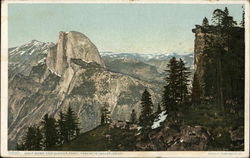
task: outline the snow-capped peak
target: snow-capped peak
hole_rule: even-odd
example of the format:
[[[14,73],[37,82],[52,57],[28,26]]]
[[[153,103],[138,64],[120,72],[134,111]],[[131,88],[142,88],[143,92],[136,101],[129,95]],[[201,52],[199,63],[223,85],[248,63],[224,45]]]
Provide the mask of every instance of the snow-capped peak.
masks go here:
[[[22,45],[18,47],[12,48],[10,48],[9,54],[12,55],[18,55],[22,56],[24,55],[29,56],[33,54],[34,53],[38,53],[47,54],[47,50],[51,47],[54,46],[54,43],[50,42],[44,43],[46,42],[42,42],[35,40],[30,41],[29,43]]]

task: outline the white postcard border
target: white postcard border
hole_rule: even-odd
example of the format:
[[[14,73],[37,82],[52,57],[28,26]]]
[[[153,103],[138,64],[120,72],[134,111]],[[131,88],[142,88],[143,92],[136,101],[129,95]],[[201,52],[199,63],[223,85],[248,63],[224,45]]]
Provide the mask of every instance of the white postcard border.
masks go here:
[[[249,61],[250,57],[249,52],[250,49],[249,44],[250,44],[249,39],[250,36],[249,31],[250,26],[249,23],[249,2],[246,0],[196,0],[191,1],[183,0],[176,0],[172,1],[168,0],[80,0],[53,0],[40,0],[36,1],[28,0],[10,0],[8,1],[4,0],[1,5],[1,48],[1,156],[6,157],[248,157],[249,155],[249,88],[250,84],[249,79],[249,74],[250,66]],[[154,3],[185,4],[245,4],[245,151],[178,151],[173,151],[141,152],[137,151],[129,152],[124,152],[120,151],[116,152],[110,151],[97,151],[99,152],[84,151],[80,152],[76,151],[8,151],[7,139],[8,135],[7,127],[8,109],[8,5],[13,3],[79,3],[132,3],[145,3],[152,4]]]

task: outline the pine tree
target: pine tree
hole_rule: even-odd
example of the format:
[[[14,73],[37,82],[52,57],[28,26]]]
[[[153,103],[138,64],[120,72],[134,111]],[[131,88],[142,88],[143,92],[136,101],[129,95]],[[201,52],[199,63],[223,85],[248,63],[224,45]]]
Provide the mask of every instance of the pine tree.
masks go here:
[[[130,121],[133,125],[134,124],[137,122],[136,118],[136,114],[134,109],[133,109],[131,114]]]
[[[187,68],[186,68],[184,63],[182,59],[180,59],[178,63],[178,67],[179,75],[177,80],[180,98],[180,103],[182,103],[186,101],[187,100],[188,92],[188,82],[189,82],[188,78],[190,74],[190,73]]]
[[[23,149],[26,150],[35,150],[35,146],[36,142],[35,143],[36,132],[36,128],[33,126],[29,126],[31,127],[28,127],[26,134],[25,134],[21,144],[23,144]]]
[[[170,59],[168,66],[167,64],[168,69],[164,71],[168,72],[167,73],[167,77],[165,78],[167,85],[168,90],[166,90],[170,92],[169,93],[168,95],[172,96],[169,98],[172,99],[171,102],[172,103],[174,104],[178,102],[179,98],[178,97],[178,93],[179,89],[178,91],[179,86],[177,80],[178,82],[179,70],[178,62],[175,57],[171,58],[173,59]]]
[[[218,9],[214,10],[213,14],[213,18],[212,19],[213,23],[217,26],[221,26],[222,25],[222,21],[225,15],[224,11],[221,10],[221,9]]]
[[[205,17],[202,22],[202,26],[206,27],[209,26],[209,23],[207,18]]]
[[[242,5],[243,10],[242,15],[242,20],[240,24],[244,29],[245,25],[245,10],[243,6]]]
[[[77,119],[76,115],[70,106],[69,106],[65,116],[65,123],[67,134],[67,140],[71,140],[79,135],[79,132],[80,130],[78,126],[79,122],[78,124],[78,117]]]
[[[168,111],[169,112],[174,112],[177,105],[178,99],[178,84],[177,82],[179,74],[178,66],[178,62],[174,56],[169,62],[167,65],[167,70],[165,70],[167,73],[167,77],[165,78],[166,84],[164,87],[163,95],[162,100],[163,105],[166,111],[167,109]]]
[[[61,110],[59,114],[59,119],[57,120],[58,134],[59,144],[64,144],[62,143],[67,142],[69,141],[68,138],[68,133],[66,125],[65,115]]]
[[[110,123],[111,118],[110,117],[110,110],[109,112],[108,107],[109,106],[105,105],[101,108],[101,124],[104,125]]]
[[[43,141],[43,136],[41,132],[40,127],[36,127],[36,134],[34,135],[36,135],[34,139],[35,139],[35,150],[42,150],[42,146],[43,148],[42,144],[43,145],[42,139]]]
[[[174,105],[174,101],[171,95],[168,95],[172,92],[170,92],[170,88],[168,84],[164,86],[163,94],[162,99],[162,104],[164,108],[164,110],[170,111],[170,105],[172,107]]]
[[[216,9],[213,13],[213,17],[212,20],[216,26],[222,27],[224,29],[228,29],[226,28],[233,27],[235,25],[237,25],[236,21],[234,21],[232,16],[229,16],[229,12],[226,6],[224,10],[224,11],[220,9]]]
[[[227,7],[226,6],[224,10],[225,16],[229,16],[229,12]]]
[[[168,113],[174,117],[176,116],[180,105],[186,101],[187,101],[188,97],[188,78],[190,73],[186,67],[182,59],[181,58],[178,62],[174,56],[168,63],[166,73],[167,71],[167,77],[165,78],[166,84],[164,87],[164,89],[162,99],[162,103],[164,107],[168,112]]]
[[[189,79],[188,79],[190,75],[190,72],[186,66],[185,68],[185,64],[181,58],[178,63],[179,69],[179,76],[178,81],[180,92],[180,100],[182,104],[183,102],[187,101],[188,97],[188,85]]]
[[[153,104],[152,102],[150,93],[146,90],[148,89],[145,89],[142,95],[141,102],[141,114],[139,119],[140,123],[140,124],[142,127],[146,127],[151,124],[150,115],[151,115],[153,111],[152,108],[153,108]]]
[[[196,75],[194,75],[192,86],[192,101],[195,105],[199,103],[200,101],[201,93],[202,93],[199,81],[198,80]]]
[[[53,117],[49,117],[48,114],[45,114],[42,121],[44,137],[44,149],[46,150],[50,150],[54,149],[54,148],[56,145],[58,141],[57,132],[58,134],[56,127],[56,121]]]
[[[35,127],[37,126],[29,126],[27,130],[20,143],[17,143],[17,150],[41,150],[42,148],[42,141],[43,137],[40,130],[39,126]]]

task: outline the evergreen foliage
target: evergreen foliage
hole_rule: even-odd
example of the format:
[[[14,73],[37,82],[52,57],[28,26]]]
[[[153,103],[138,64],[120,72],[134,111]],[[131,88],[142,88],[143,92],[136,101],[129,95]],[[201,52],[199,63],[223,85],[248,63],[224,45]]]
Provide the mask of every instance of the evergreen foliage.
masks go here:
[[[131,114],[130,121],[132,124],[135,124],[137,121],[135,110],[133,109]]]
[[[109,106],[105,105],[101,108],[101,123],[102,125],[109,124],[111,122],[111,118],[110,114],[111,114],[109,110],[108,111],[108,107]]]
[[[242,63],[244,63],[244,52],[241,56],[241,50],[245,51],[244,50],[244,44],[240,43],[241,40],[235,40],[243,35],[239,34],[234,36],[235,32],[233,28],[237,23],[234,21],[232,16],[230,16],[227,7],[224,10],[216,9],[213,14],[213,20],[215,23],[216,31],[212,32],[217,38],[211,38],[208,43],[209,47],[204,50],[204,54],[206,54],[207,58],[210,59],[210,65],[206,66],[206,70],[204,71],[205,89],[205,96],[212,96],[216,101],[218,105],[220,112],[224,113],[227,106],[225,106],[225,102],[228,102],[227,100],[231,100],[229,102],[232,102],[232,99],[236,97],[238,99],[233,99],[237,102],[239,102],[235,100],[242,100],[238,98],[242,95],[242,92],[235,94],[233,93],[242,85],[238,85],[242,82],[244,85],[244,77],[240,78],[235,76],[242,76],[244,68],[239,69],[236,67],[241,67]],[[235,74],[228,77],[224,77],[229,75],[227,74]],[[227,90],[228,86],[232,89]],[[235,49],[237,46],[237,50]]]
[[[35,150],[35,140],[36,132],[36,128],[32,126],[30,126],[30,128],[29,126],[25,136],[24,137],[23,143],[25,151],[26,150]]]
[[[151,125],[150,115],[151,115],[153,111],[152,107],[153,109],[153,104],[151,98],[151,94],[146,90],[148,89],[145,89],[142,95],[141,102],[141,114],[139,120],[139,124],[143,127],[147,128],[150,124]]]
[[[171,60],[170,58],[169,64],[168,62],[167,67],[168,69],[166,70],[167,74],[167,75],[166,79],[165,77],[166,85],[164,88],[164,92],[168,94],[165,95],[169,95],[168,99],[170,99],[162,103],[166,106],[164,107],[167,108],[168,104],[172,104],[172,105],[177,103],[179,99],[178,96],[178,72],[178,62],[174,56]]]
[[[236,21],[234,21],[232,16],[229,16],[229,12],[226,6],[224,10],[224,11],[220,9],[216,9],[213,13],[213,17],[212,20],[216,26],[223,27],[223,28],[234,27],[232,26],[237,25]]]
[[[214,9],[212,21],[215,25],[220,26],[222,25],[222,21],[224,14],[224,12],[220,9],[216,9],[215,11]]]
[[[242,15],[242,20],[240,24],[244,29],[245,25],[245,10],[243,6],[242,5],[243,10]]]
[[[205,26],[209,26],[209,23],[207,18],[205,17],[202,22],[202,26],[207,27]]]
[[[77,118],[75,113],[70,106],[69,106],[67,111],[65,115],[65,132],[67,136],[65,137],[67,137],[65,141],[68,141],[73,139],[79,135],[79,132],[80,130],[78,126],[79,122],[78,124],[78,118]]]
[[[196,75],[194,75],[192,86],[192,101],[195,105],[199,103],[200,101],[201,93],[202,93],[199,81],[198,80]]]
[[[16,145],[17,150],[51,150],[55,149],[58,145],[61,145],[72,140],[78,136],[80,131],[79,126],[78,119],[75,114],[71,107],[69,107],[66,113],[60,112],[59,114],[59,118],[60,119],[56,120],[52,117],[49,117],[49,115],[45,114],[41,122],[42,127],[38,126],[30,126],[20,142]]]
[[[180,57],[178,64],[178,70],[179,72],[177,82],[180,95],[180,102],[182,103],[186,101],[187,101],[188,97],[188,84],[189,80],[188,78],[190,74],[190,72],[187,67],[186,69],[184,62]]]
[[[68,139],[68,135],[67,128],[65,123],[66,121],[65,115],[61,110],[59,114],[59,119],[57,120],[58,134],[59,144],[64,144],[62,143],[67,142],[69,141]]]
[[[43,147],[43,136],[39,126],[37,126],[36,129],[35,144],[35,150],[41,150]]]
[[[177,115],[178,109],[181,108],[177,106],[179,106],[188,100],[188,82],[189,82],[188,78],[190,73],[186,67],[182,59],[178,60],[174,57],[168,62],[167,67],[167,77],[165,78],[166,84],[164,88],[162,99],[162,103],[165,109],[167,109],[169,114],[175,117]]]
[[[42,121],[42,125],[44,134],[44,149],[46,150],[50,150],[54,149],[55,145],[56,146],[58,139],[56,125],[56,121],[53,117],[49,117],[48,114],[45,114]]]
[[[17,143],[17,149],[20,150],[41,150],[42,148],[42,135],[40,130],[39,127],[33,126],[29,126],[23,138],[20,143]]]

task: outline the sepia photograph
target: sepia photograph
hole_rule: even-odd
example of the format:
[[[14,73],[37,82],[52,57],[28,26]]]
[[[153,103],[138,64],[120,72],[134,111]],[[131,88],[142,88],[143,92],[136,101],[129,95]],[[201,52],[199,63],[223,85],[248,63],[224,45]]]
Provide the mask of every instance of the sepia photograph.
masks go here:
[[[9,0],[1,3],[1,144],[1,157],[8,157],[190,157],[249,157],[249,151],[249,1],[245,0],[239,1],[205,1],[159,1],[122,0],[100,1],[53,1]]]

